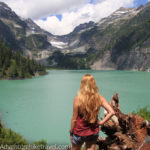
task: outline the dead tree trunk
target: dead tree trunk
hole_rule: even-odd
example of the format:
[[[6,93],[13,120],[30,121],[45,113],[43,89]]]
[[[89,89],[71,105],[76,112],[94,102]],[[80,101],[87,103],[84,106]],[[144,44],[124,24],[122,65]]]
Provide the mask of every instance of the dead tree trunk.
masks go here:
[[[101,131],[102,131],[107,135],[105,139],[98,139],[97,144],[99,145],[99,149],[102,150],[150,150],[150,123],[139,116],[135,114],[123,114],[120,110],[119,104],[119,100],[118,95],[116,97],[115,94],[111,100],[110,104],[114,110],[115,111],[115,115],[101,127]]]

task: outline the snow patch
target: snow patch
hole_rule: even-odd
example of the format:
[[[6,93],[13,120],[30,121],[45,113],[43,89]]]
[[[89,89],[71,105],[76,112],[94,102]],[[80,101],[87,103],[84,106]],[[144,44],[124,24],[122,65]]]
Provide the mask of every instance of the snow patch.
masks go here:
[[[51,46],[53,46],[61,49],[66,48],[68,43],[61,42],[59,41],[55,41],[53,40],[49,42],[53,45]]]

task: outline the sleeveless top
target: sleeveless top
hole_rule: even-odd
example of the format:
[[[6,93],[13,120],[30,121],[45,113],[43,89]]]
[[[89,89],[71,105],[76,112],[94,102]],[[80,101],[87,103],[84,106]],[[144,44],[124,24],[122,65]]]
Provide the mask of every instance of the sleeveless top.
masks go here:
[[[78,115],[76,123],[74,128],[73,133],[79,136],[87,136],[95,134],[98,134],[99,132],[99,124],[97,123],[90,123],[84,119],[83,119],[81,115]]]

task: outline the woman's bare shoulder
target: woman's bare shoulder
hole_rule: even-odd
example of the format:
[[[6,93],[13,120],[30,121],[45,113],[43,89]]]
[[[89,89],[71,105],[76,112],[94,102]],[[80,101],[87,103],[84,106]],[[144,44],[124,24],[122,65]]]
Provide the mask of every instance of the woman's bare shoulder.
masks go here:
[[[77,95],[74,99],[74,104],[78,105],[79,101],[79,97]]]
[[[105,101],[105,99],[99,92],[100,102],[102,106]]]
[[[79,96],[77,96],[73,99],[76,101],[80,100],[79,99]]]

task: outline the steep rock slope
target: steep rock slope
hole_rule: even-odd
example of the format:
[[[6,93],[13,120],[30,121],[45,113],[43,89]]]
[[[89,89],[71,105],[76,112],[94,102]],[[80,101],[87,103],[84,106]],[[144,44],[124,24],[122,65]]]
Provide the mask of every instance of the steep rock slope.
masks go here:
[[[0,2],[0,40],[2,41],[13,50],[20,50],[24,55],[28,55],[33,58],[39,60],[47,58],[52,52],[53,50],[57,49],[52,46],[49,41],[49,37],[53,35],[47,32],[42,29],[37,25],[30,19],[23,19],[21,18],[4,3],[2,2]]]
[[[150,70],[150,53],[149,55],[150,49],[150,23],[147,21],[150,20],[150,4],[149,2],[146,6],[138,8],[139,9],[133,9],[121,8],[108,17],[103,19],[99,22],[91,29],[88,31],[81,33],[80,37],[80,41],[85,41],[82,43],[87,43],[87,47],[91,48],[94,50],[95,56],[92,61],[91,66],[92,69],[116,69],[139,70]]]

